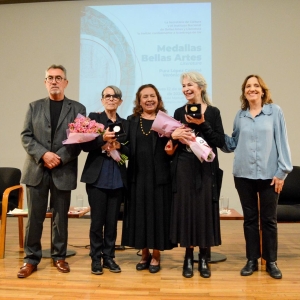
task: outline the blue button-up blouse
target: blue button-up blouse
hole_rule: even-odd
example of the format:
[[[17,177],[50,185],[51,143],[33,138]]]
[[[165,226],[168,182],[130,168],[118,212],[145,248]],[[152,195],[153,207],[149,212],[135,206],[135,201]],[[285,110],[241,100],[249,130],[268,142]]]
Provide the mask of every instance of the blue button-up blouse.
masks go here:
[[[226,150],[235,153],[233,168],[233,176],[240,177],[251,179],[271,179],[275,176],[280,179],[285,179],[287,175],[292,169],[291,157],[287,134],[286,126],[283,113],[280,107],[275,104],[265,104],[259,114],[254,119],[248,110],[239,110],[235,118],[232,136],[225,135]]]

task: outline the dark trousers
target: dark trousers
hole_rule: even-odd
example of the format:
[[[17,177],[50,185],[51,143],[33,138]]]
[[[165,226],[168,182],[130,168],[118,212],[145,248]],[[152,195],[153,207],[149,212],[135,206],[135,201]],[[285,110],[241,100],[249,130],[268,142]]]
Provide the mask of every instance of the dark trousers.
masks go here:
[[[269,262],[273,262],[277,260],[278,237],[277,236],[277,207],[279,194],[275,192],[274,185],[270,187],[271,180],[253,180],[251,179],[234,177],[235,185],[239,195],[244,215],[244,234],[246,242],[246,255],[248,260],[255,260],[261,257]],[[260,213],[262,233],[262,253],[260,253],[259,217],[258,196],[259,194],[260,206]]]
[[[117,235],[117,227],[118,217],[123,196],[123,188],[113,190],[107,189],[101,189],[88,184],[86,186],[90,208],[91,223],[90,226],[90,256],[93,261],[99,261],[102,256],[104,260],[108,258],[115,258],[115,243]]]
[[[39,263],[42,257],[42,251],[41,240],[43,228],[43,223],[45,219],[47,209],[49,194],[50,191],[50,205],[52,209],[53,218],[52,229],[52,237],[53,251],[50,255],[54,261],[62,259],[65,259],[67,250],[68,228],[68,212],[70,204],[71,191],[63,191],[57,189],[53,182],[50,171],[45,171],[41,183],[37,186],[26,186],[28,211],[28,220],[26,228],[25,241],[24,249],[26,254],[24,262],[36,265]]]

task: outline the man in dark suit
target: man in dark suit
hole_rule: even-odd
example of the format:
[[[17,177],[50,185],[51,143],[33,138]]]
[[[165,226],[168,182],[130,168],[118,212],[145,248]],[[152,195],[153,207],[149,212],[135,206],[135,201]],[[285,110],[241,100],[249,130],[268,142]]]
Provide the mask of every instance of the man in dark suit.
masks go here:
[[[65,273],[70,272],[69,264],[65,261],[67,248],[68,228],[68,212],[70,204],[71,192],[77,185],[77,166],[78,156],[81,150],[79,144],[63,145],[62,141],[67,138],[66,133],[69,123],[73,122],[78,113],[86,115],[86,108],[81,104],[65,97],[64,91],[68,84],[65,67],[58,65],[51,65],[46,71],[45,85],[48,92],[48,97],[30,103],[26,116],[21,137],[22,144],[27,154],[22,175],[21,182],[26,185],[28,212],[28,220],[24,246],[26,255],[24,259],[24,264],[16,275],[20,278],[25,278],[35,271],[42,257],[41,240],[43,226],[48,204],[48,197],[50,191],[50,205],[53,215],[53,251],[51,255],[55,267],[61,272]]]

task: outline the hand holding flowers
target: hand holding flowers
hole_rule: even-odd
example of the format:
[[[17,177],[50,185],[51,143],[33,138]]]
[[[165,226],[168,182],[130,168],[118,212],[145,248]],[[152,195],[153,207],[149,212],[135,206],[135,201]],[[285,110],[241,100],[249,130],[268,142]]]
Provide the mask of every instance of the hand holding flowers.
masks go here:
[[[191,141],[195,141],[195,135],[191,130],[190,128],[189,128],[184,125],[183,125],[174,130],[174,131],[171,135],[172,139],[176,139],[180,140],[181,143],[187,144]]]
[[[110,131],[109,128],[107,128],[103,136],[103,140],[107,143],[100,148],[107,153],[107,156],[110,156],[121,165],[125,163],[125,162],[128,158],[125,154],[121,154],[117,149],[119,149],[121,148],[121,144],[116,140],[114,131]]]
[[[111,156],[114,160],[118,162],[118,164],[124,164],[125,162],[128,158],[125,154],[121,154],[117,149],[121,149],[121,145],[118,141],[114,140],[115,141],[107,142],[103,147],[102,145],[102,150],[106,152],[107,154],[107,156]]]
[[[202,163],[205,159],[205,161],[210,162],[214,160],[215,154],[206,142],[205,140],[199,137],[196,137],[192,130],[179,122],[165,113],[160,110],[157,114],[155,119],[152,125],[152,130],[157,131],[160,136],[172,137],[172,139],[178,139],[182,143],[187,145]]]
[[[110,142],[111,142],[111,143],[116,141],[115,133],[114,131],[110,131],[109,128],[107,128],[104,133],[103,136],[103,141]]]
[[[104,131],[104,125],[93,120],[80,114],[78,114],[73,123],[69,123],[67,133],[68,139],[63,141],[62,144],[67,144],[82,143],[94,140],[97,137],[101,134],[103,134],[103,141],[108,142],[101,149],[106,152],[108,156],[110,156],[116,161],[120,164],[123,164],[128,158],[126,155],[118,153],[120,152],[116,149],[120,149],[120,143],[116,140],[114,131],[109,131],[109,127]]]

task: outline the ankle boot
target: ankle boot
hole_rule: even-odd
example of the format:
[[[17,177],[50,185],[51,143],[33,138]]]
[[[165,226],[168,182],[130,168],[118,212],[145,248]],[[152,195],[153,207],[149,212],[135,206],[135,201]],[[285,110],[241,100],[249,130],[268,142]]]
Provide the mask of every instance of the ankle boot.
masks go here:
[[[184,261],[183,266],[183,270],[182,275],[187,278],[189,278],[193,277],[193,266],[194,262],[193,253],[193,248],[186,248],[185,258]]]
[[[200,273],[200,276],[204,278],[209,278],[211,276],[211,272],[208,265],[207,260],[207,248],[200,248],[199,258],[199,262],[198,269]]]

